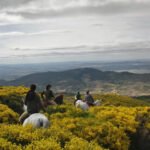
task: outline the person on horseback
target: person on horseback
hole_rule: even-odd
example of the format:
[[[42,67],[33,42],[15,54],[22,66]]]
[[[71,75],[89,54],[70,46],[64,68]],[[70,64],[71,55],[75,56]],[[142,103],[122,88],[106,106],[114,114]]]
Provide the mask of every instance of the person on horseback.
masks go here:
[[[82,100],[82,98],[80,93],[79,90],[75,96],[74,104],[74,106],[77,100]]]
[[[90,93],[89,89],[88,91],[86,91],[85,101],[89,106],[93,106],[94,104],[94,99]]]
[[[81,96],[80,92],[78,91],[76,95],[75,96],[76,101],[77,100],[81,100],[82,99]]]
[[[52,90],[51,91],[51,86],[49,83],[46,87],[46,90],[41,93],[41,96],[43,100],[45,108],[46,107],[49,105],[56,105],[56,103],[51,99],[55,98],[55,97]]]
[[[19,121],[21,123],[23,123],[26,118],[30,116],[30,115],[35,113],[39,113],[42,108],[44,112],[45,110],[45,109],[42,104],[41,100],[39,96],[35,91],[36,91],[36,85],[34,84],[33,83],[30,87],[30,89],[27,93],[25,98],[24,103],[27,107],[27,110],[20,116]]]

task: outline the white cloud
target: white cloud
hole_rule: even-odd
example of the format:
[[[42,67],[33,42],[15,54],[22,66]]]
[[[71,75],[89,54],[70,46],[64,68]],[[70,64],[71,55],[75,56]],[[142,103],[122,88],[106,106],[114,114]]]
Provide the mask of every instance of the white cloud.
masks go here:
[[[11,50],[11,56],[6,55],[0,58],[7,59],[5,58],[10,59],[15,62],[16,60],[16,62],[22,59],[31,61],[34,59],[35,62],[43,61],[48,61],[49,58],[51,62],[52,61],[61,61],[59,60],[66,61],[76,61],[77,59],[81,61],[82,60],[87,60],[91,58],[90,60],[112,61],[113,60],[117,61],[136,60],[141,60],[146,59],[148,60],[150,53],[150,45],[148,40],[147,42],[131,43],[122,44],[114,46],[104,47],[97,46],[79,45],[71,47],[59,47],[42,49],[38,49],[38,47],[34,49],[26,48],[27,49],[17,48]],[[147,55],[144,54],[146,53]],[[93,56],[92,58],[90,57]]]
[[[17,14],[14,15],[6,13],[0,13],[0,22],[4,23],[7,22],[5,23],[10,23],[14,22],[17,23],[21,21],[23,19],[21,15]]]
[[[63,55],[64,59],[70,59],[70,55],[74,56],[87,55],[86,59],[103,59],[103,55],[109,55],[110,60],[112,55],[116,59],[118,57],[123,58],[125,53],[127,60],[133,54],[133,58],[139,58],[140,54],[142,58],[148,57],[150,47],[146,48],[143,44],[144,50],[141,47],[133,45],[123,45],[116,47],[99,47],[102,45],[106,45],[120,43],[129,43],[133,41],[137,42],[140,41],[150,40],[150,32],[149,28],[150,22],[150,0],[0,0],[0,53],[1,57],[9,56],[15,59],[21,57],[27,57],[25,58],[37,56],[39,61],[40,56],[44,58],[47,57],[56,56],[53,60],[58,61]],[[3,51],[4,47],[8,51]],[[64,56],[65,53],[68,56]]]
[[[7,19],[10,20],[15,21],[15,16],[18,20],[18,17],[22,17],[26,19],[37,19],[54,17],[63,16],[79,15],[98,14],[96,15],[105,14],[109,14],[128,13],[132,13],[130,12],[139,13],[146,12],[144,13],[150,12],[150,1],[148,0],[10,0],[2,0],[4,1],[0,1],[0,12],[6,15],[7,15]]]
[[[113,45],[107,46],[95,46],[85,45],[81,45],[66,47],[60,47],[40,48],[40,50],[37,46],[37,48],[15,48],[11,50],[13,55],[11,56],[14,57],[38,57],[58,56],[62,56],[63,55],[67,57],[71,55],[72,56],[76,56],[80,57],[81,56],[85,56],[96,55],[96,57],[102,57],[103,55],[103,58],[107,57],[107,55],[116,55],[116,56],[114,56],[116,60],[124,58],[124,54],[125,55],[135,54],[131,57],[136,58],[137,55],[146,53],[145,57],[147,57],[150,52],[150,45],[148,40],[147,42],[143,42],[127,43],[122,44],[114,46]],[[119,55],[120,57],[121,58],[117,58],[117,55]],[[127,59],[126,57],[125,59]]]
[[[66,33],[71,31],[68,30],[42,30],[44,31],[34,32],[27,33],[25,32],[12,32],[14,31],[10,32],[0,32],[0,37],[7,37],[14,36],[12,37],[17,36],[33,36],[42,35],[46,35],[54,33]]]
[[[1,0],[0,3],[0,9],[10,8],[14,8],[30,3],[31,1],[35,1],[33,0]]]

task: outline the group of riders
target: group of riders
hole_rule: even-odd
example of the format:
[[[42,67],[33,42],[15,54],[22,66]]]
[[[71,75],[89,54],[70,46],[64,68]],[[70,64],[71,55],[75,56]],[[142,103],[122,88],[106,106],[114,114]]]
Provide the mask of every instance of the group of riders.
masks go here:
[[[63,94],[61,94],[56,97],[54,95],[53,91],[51,89],[51,85],[49,84],[47,85],[45,90],[41,93],[41,99],[40,97],[36,92],[36,86],[37,85],[33,84],[30,86],[30,90],[27,93],[24,100],[24,104],[27,106],[27,110],[25,110],[23,114],[20,116],[19,121],[21,123],[23,123],[25,119],[29,117],[31,114],[38,113],[42,110],[45,112],[46,110],[45,108],[50,105],[58,105],[63,104]],[[89,91],[87,91],[85,96],[84,100],[83,100],[82,99],[80,92],[77,92],[76,96],[75,94],[75,98],[74,105],[78,99],[84,101],[85,102],[90,106],[93,106],[94,102],[94,100],[92,96]],[[41,100],[42,97],[42,102]]]

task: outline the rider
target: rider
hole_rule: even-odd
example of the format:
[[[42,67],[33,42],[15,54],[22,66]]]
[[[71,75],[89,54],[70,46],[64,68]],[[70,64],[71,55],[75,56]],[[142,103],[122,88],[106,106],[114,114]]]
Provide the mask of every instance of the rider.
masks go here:
[[[74,106],[77,100],[82,100],[82,98],[80,93],[79,90],[75,96],[75,97]]]
[[[41,96],[44,102],[44,104],[47,108],[48,105],[55,105],[56,104],[52,99],[52,98],[56,98],[55,97],[52,90],[51,89],[52,86],[49,84],[46,86],[46,90],[41,93]]]
[[[93,106],[94,102],[94,99],[90,93],[89,89],[88,91],[86,91],[85,101],[89,106]]]
[[[80,92],[78,91],[76,95],[75,96],[76,101],[77,100],[81,100],[82,99],[81,96]]]
[[[36,88],[36,86],[37,85],[33,84],[30,86],[30,90],[27,92],[24,103],[27,107],[27,110],[20,116],[19,121],[21,123],[23,123],[24,120],[32,114],[36,113],[40,113],[39,112],[42,108],[44,112],[45,110],[40,99],[39,95],[35,92]]]

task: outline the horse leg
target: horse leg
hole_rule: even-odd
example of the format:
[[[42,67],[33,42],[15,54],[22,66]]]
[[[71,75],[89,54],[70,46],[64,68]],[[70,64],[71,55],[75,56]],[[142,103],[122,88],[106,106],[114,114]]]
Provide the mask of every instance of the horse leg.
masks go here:
[[[30,114],[26,111],[19,117],[19,121],[22,125],[23,124],[24,120],[30,116]]]

